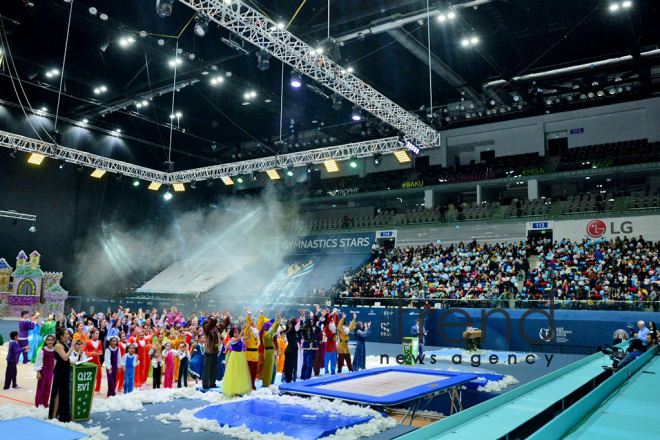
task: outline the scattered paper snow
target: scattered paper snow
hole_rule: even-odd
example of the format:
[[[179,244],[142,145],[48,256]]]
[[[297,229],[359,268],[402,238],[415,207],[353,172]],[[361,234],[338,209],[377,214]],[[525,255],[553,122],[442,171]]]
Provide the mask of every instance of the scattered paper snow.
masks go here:
[[[491,381],[487,382],[485,386],[481,386],[477,388],[477,391],[488,392],[501,392],[510,385],[517,384],[519,381],[514,377],[510,375],[506,375],[505,377],[500,380],[496,381]]]

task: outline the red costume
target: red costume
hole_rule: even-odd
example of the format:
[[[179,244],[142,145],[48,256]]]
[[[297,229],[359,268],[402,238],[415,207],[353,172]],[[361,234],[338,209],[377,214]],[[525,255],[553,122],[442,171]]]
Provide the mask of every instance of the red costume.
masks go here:
[[[102,369],[101,370],[100,354],[103,350],[102,342],[98,340],[89,339],[85,344],[83,349],[86,355],[89,357],[88,362],[93,363],[97,365],[97,371],[95,389],[96,392],[100,392],[101,387]]]

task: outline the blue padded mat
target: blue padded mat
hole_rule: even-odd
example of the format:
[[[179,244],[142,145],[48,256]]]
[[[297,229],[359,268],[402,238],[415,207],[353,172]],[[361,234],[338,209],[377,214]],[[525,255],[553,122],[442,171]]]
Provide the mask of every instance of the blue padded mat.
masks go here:
[[[28,417],[23,417],[0,422],[0,428],[3,438],[27,440],[41,440],[45,439],[52,440],[75,440],[85,438],[85,434],[57,426],[51,424],[43,421]]]
[[[299,382],[286,383],[278,385],[281,391],[297,394],[314,395],[373,405],[391,406],[423,397],[435,393],[440,393],[451,387],[458,386],[477,379],[479,375],[471,373],[394,366],[396,367],[383,367],[330,376],[324,376]],[[365,384],[365,380],[385,373],[396,373],[409,374],[411,379],[422,375],[429,375],[430,381],[407,386],[406,378],[400,378],[400,382],[385,381],[388,383],[379,383],[377,378],[373,384]],[[349,392],[340,382],[350,383],[355,380],[354,385]],[[391,393],[383,394],[382,389],[392,389]],[[333,385],[339,385],[341,389],[332,389]],[[375,394],[373,390],[374,386],[380,387]]]
[[[320,413],[301,405],[281,404],[274,401],[259,399],[249,399],[241,401],[211,406],[198,411],[194,416],[198,418],[216,420],[222,426],[238,427],[245,425],[248,429],[257,431],[264,434],[271,434],[282,433],[301,440],[313,440],[333,434],[339,429],[346,428],[359,424],[368,422],[372,417],[356,417],[324,412]]]

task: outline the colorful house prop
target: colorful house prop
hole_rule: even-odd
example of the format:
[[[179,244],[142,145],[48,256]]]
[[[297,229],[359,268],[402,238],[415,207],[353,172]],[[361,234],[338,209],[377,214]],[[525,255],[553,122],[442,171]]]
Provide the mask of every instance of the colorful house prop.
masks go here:
[[[61,272],[43,272],[40,267],[40,260],[41,256],[37,251],[33,251],[28,258],[22,249],[16,258],[16,268],[11,275],[13,277],[12,288],[8,295],[9,317],[19,317],[22,310],[28,311],[31,315],[38,311],[46,315],[52,313],[58,315],[62,313],[64,308],[64,302],[69,294],[59,284],[63,276]],[[2,288],[6,283],[8,291],[9,279],[5,280],[3,285],[3,278],[7,278],[5,271],[11,272],[11,268],[4,259],[0,259],[0,294],[2,294]]]

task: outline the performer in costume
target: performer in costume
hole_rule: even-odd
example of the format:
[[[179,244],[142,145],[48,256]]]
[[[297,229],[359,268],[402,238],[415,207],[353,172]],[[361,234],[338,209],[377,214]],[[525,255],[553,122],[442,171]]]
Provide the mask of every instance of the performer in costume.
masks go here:
[[[35,362],[38,354],[39,350],[44,347],[45,343],[45,337],[49,335],[55,336],[57,321],[55,321],[55,316],[52,314],[48,316],[48,320],[42,324],[40,331],[41,340],[34,354],[34,357],[31,358],[31,362]]]
[[[221,381],[223,380],[226,368],[228,338],[224,332],[220,336],[219,340],[218,363],[216,381]]]
[[[164,366],[165,362],[161,354],[161,347],[159,343],[154,343],[150,349],[149,354],[151,358],[152,372],[152,381],[153,389],[160,389],[161,385],[162,367]]]
[[[76,345],[80,346],[80,343],[74,343],[70,349],[67,345],[71,336],[67,329],[61,328],[56,335],[57,342],[54,355],[55,363],[53,375],[53,382],[50,399],[49,408],[49,419],[57,418],[60,422],[67,423],[71,421],[70,406],[69,402],[70,396],[70,376],[69,357]]]
[[[10,334],[10,339],[6,361],[6,369],[4,390],[9,390],[10,385],[14,388],[21,388],[17,383],[17,365],[21,354],[29,351],[30,346],[20,347],[18,341],[18,332],[13,330]]]
[[[174,351],[174,355],[179,359],[180,363],[179,375],[177,377],[177,388],[181,388],[182,380],[183,380],[184,387],[188,388],[188,367],[190,360],[190,353],[188,350],[188,346],[186,342],[182,342],[178,350]]]
[[[298,354],[298,348],[300,323],[293,318],[288,321],[286,330],[287,346],[285,353],[285,359],[284,370],[285,382],[288,383],[295,381],[295,373],[297,368]]]
[[[284,334],[285,327],[281,322],[277,337],[278,343],[278,356],[277,373],[283,373],[284,371],[285,357],[285,353],[287,346],[286,338]]]
[[[345,361],[350,372],[354,371],[352,364],[348,345],[349,337],[349,333],[355,329],[357,313],[353,313],[353,319],[350,325],[345,325],[346,314],[343,312],[343,316],[338,325],[337,330],[340,341],[337,348],[338,358],[338,372],[340,374]]]
[[[321,311],[321,307],[317,305],[317,313],[321,312],[321,316],[316,326],[315,327],[315,331],[318,349],[317,349],[313,367],[314,375],[319,377],[321,368],[325,366],[325,334],[324,329],[326,317],[329,312],[327,308],[323,311]]]
[[[122,357],[116,337],[109,338],[109,345],[105,352],[105,367],[107,371],[107,376],[108,386],[107,397],[114,396],[116,395],[116,383],[118,371],[122,370]]]
[[[34,369],[37,373],[36,376],[38,381],[35,399],[35,407],[42,405],[48,409],[52,381],[54,372],[55,360],[55,351],[54,347],[55,343],[55,336],[51,335],[47,335],[44,339],[44,345],[39,351],[36,356]]]
[[[302,340],[303,364],[300,378],[303,380],[310,379],[312,374],[313,366],[316,356],[316,352],[318,349],[315,328],[315,316],[311,311],[309,316],[304,322],[302,330]]]
[[[145,335],[143,330],[139,328],[136,335],[134,344],[136,347],[136,354],[140,360],[146,360],[148,356],[151,335]],[[146,362],[140,362],[135,371],[135,381],[134,383],[135,387],[139,388],[146,383],[150,364]]]
[[[173,388],[174,372],[174,353],[172,349],[172,343],[169,341],[165,343],[165,348],[162,355],[165,361],[165,367],[163,381],[163,387],[169,389]]]
[[[353,366],[356,372],[357,371],[366,369],[366,338],[370,335],[371,331],[371,322],[364,324],[362,322],[358,322],[356,326],[356,345],[355,354],[353,362]]]
[[[119,340],[117,346],[119,350],[119,357],[122,358],[126,352],[127,346],[128,348],[129,343],[126,336],[126,332],[122,331],[119,336]],[[115,391],[122,391],[124,386],[125,378],[123,369],[118,369],[116,378],[115,383],[116,384]]]
[[[18,340],[18,345],[21,349],[28,346],[29,332],[31,330],[35,327],[35,323],[38,317],[37,313],[29,319],[29,311],[21,311],[21,320],[19,321]],[[28,358],[27,351],[23,350],[21,354],[24,364],[28,362]],[[20,356],[19,359],[20,362]]]
[[[85,327],[82,323],[77,326],[77,332],[73,334],[73,340],[75,341],[80,340],[82,345],[84,347],[88,339],[89,339],[86,330],[85,332]]]
[[[180,347],[181,344],[185,342],[179,330],[175,329],[172,333],[172,337],[171,341],[172,349],[173,351],[177,351]],[[174,379],[177,379],[179,377],[180,365],[181,360],[175,353],[174,358]]]
[[[191,358],[189,366],[189,372],[190,376],[194,379],[196,384],[201,378],[203,367],[203,353],[204,337],[202,336],[200,341],[200,337],[196,335],[192,347],[191,354]]]
[[[202,377],[203,389],[215,388],[215,380],[217,376],[218,364],[219,339],[221,334],[231,321],[231,317],[228,311],[225,311],[224,320],[218,324],[218,317],[214,314],[204,322],[203,329],[206,340],[204,355],[204,367]]]
[[[122,363],[122,369],[124,372],[125,379],[123,391],[124,391],[124,394],[131,393],[134,389],[136,369],[140,363],[139,357],[136,353],[135,344],[129,344],[127,348],[127,352],[123,355],[121,363]]]
[[[240,336],[240,332],[238,328],[232,330],[232,337],[229,343],[229,354],[226,366],[225,376],[222,382],[222,393],[227,396],[241,395],[250,393],[252,389],[252,380],[246,357],[244,350],[244,344],[245,336]]]
[[[43,328],[43,322],[38,320],[39,318],[39,312],[36,312],[37,320],[34,326],[28,333],[28,344],[30,348],[27,353],[29,361],[34,363],[34,358],[36,360],[37,350],[42,344],[43,339],[41,335],[41,328]]]
[[[84,347],[85,354],[89,357],[89,362],[93,363],[97,365],[97,371],[95,388],[95,392],[100,394],[102,374],[101,366],[100,357],[103,351],[103,347],[102,342],[98,339],[99,335],[99,331],[97,329],[93,329],[91,334],[91,338],[86,343]]]
[[[256,327],[260,334],[259,338],[258,355],[258,361],[256,375],[256,380],[262,379],[262,376],[264,364],[264,354],[265,350],[263,342],[261,338],[262,328],[264,323],[270,321],[264,317],[263,310],[259,309],[260,316],[258,321]]]
[[[277,313],[277,318],[274,323],[268,322],[263,323],[260,333],[260,337],[263,342],[264,350],[264,360],[262,372],[262,387],[266,387],[270,386],[273,380],[274,354],[273,329],[279,329],[279,324],[281,317],[279,310]]]
[[[252,321],[251,312],[248,308],[246,310],[247,315],[244,333],[244,338],[246,350],[245,356],[247,360],[251,379],[252,389],[256,391],[255,383],[258,366],[258,356],[259,336],[259,332],[257,328],[257,323]]]
[[[325,321],[327,325],[324,328],[326,340],[325,347],[326,352],[325,355],[325,374],[335,374],[337,361],[337,339],[336,334],[338,319],[337,309],[335,308],[332,313],[327,316]]]

